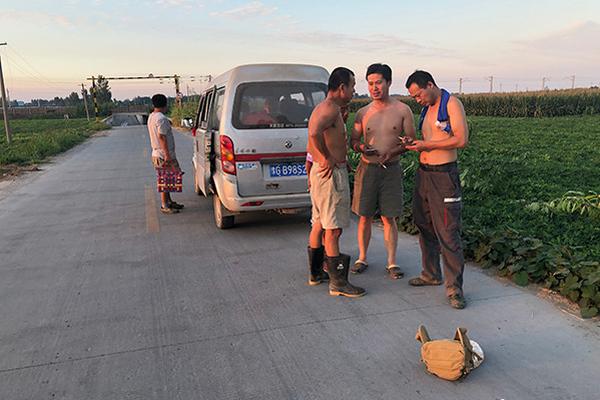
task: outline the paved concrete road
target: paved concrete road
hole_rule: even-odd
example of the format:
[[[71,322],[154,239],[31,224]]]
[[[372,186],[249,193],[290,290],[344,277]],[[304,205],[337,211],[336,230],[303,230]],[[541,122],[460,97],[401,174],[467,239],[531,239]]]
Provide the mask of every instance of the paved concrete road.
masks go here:
[[[187,205],[184,213],[172,216],[157,215],[158,204],[144,127],[115,128],[109,136],[95,138],[66,154],[22,185],[3,194],[0,205],[0,399],[426,399],[600,399],[600,339],[598,322],[578,320],[532,294],[484,275],[475,268],[468,268],[465,285],[470,307],[460,312],[447,307],[442,288],[408,288],[407,279],[391,282],[383,273],[384,251],[380,232],[376,232],[371,251],[372,269],[353,281],[366,287],[370,294],[358,300],[329,297],[325,286],[306,286],[305,248],[308,225],[305,216],[244,217],[234,230],[220,231],[213,224],[210,200],[197,197],[191,190],[191,173],[186,174],[186,193],[174,197]],[[419,360],[419,347],[414,337],[417,326],[423,322],[434,337],[448,337],[459,324],[486,350],[486,362],[460,383],[449,383],[428,375]],[[414,237],[402,236],[399,248],[400,260],[410,275],[418,273],[418,248]],[[190,172],[190,138],[177,134],[178,155],[183,166]],[[343,248],[355,255],[355,226],[344,235]]]

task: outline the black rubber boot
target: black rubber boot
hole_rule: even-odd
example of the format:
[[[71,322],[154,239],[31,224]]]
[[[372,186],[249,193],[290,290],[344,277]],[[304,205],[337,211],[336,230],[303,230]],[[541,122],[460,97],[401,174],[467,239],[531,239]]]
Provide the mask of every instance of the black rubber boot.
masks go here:
[[[365,289],[354,286],[347,281],[350,261],[350,256],[343,254],[337,257],[325,257],[326,262],[330,279],[329,284],[329,294],[333,296],[343,296],[353,298],[360,297],[366,294]]]
[[[323,271],[324,253],[324,247],[314,248],[308,247],[309,274],[308,284],[312,286],[317,285],[329,279],[329,277],[327,273]]]

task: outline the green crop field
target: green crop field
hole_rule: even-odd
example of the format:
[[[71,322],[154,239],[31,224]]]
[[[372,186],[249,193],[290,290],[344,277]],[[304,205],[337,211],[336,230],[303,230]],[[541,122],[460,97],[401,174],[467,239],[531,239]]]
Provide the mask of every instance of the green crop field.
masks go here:
[[[575,89],[529,92],[503,93],[462,94],[458,96],[465,108],[467,115],[476,116],[521,117],[546,117],[592,115],[600,114],[600,89],[595,88],[591,89]],[[406,103],[416,113],[420,113],[421,107],[413,99],[407,96],[397,96],[398,99]],[[350,106],[350,111],[355,111],[369,103],[369,99],[354,99]]]
[[[485,267],[496,267],[501,275],[510,275],[517,284],[525,285],[529,282],[541,283],[580,304],[583,316],[597,315],[600,302],[600,116],[571,116],[573,117],[532,118],[469,117],[470,145],[459,153],[464,205],[463,215],[465,254]],[[418,163],[417,154],[412,152],[405,155],[402,161],[406,173],[405,182],[406,214],[400,223],[401,229],[411,233],[417,233],[411,219],[410,204],[414,182],[414,173]],[[359,157],[350,150],[349,157],[355,163]],[[352,126],[354,114],[348,120],[348,129]]]
[[[109,129],[109,127],[102,123],[89,122],[84,119],[36,119],[34,120],[17,120],[11,121],[12,141],[11,145],[7,145],[3,122],[0,120],[0,168],[5,167],[10,164],[22,166],[42,161],[48,157],[55,155],[68,149],[83,141],[96,131]]]

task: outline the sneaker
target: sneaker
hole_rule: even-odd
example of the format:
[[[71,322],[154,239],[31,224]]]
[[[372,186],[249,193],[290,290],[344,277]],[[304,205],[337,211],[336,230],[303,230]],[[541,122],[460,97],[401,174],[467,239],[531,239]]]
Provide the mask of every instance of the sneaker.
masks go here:
[[[167,214],[174,214],[179,213],[179,210],[173,208],[165,207],[161,207],[160,210],[162,213]]]
[[[184,208],[184,206],[185,205],[174,202],[171,202],[170,204],[170,208],[177,210],[180,210]]]
[[[464,309],[466,306],[466,301],[463,295],[458,293],[456,294],[450,295],[448,298],[450,306],[456,309]]]

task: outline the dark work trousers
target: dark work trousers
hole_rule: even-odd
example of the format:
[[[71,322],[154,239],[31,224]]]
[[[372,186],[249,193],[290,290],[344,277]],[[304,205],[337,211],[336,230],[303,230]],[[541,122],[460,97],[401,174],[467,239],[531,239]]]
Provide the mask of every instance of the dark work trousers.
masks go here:
[[[462,294],[464,259],[460,233],[462,225],[461,217],[462,203],[462,193],[457,162],[440,165],[431,165],[421,164],[416,173],[413,201],[413,215],[414,221],[420,232],[419,238],[422,255],[422,278],[431,281],[442,281],[442,275],[440,265],[440,252],[443,260],[446,291],[447,295]]]

